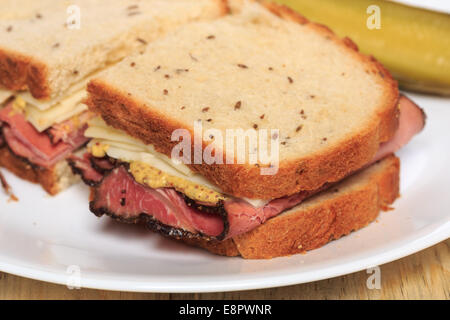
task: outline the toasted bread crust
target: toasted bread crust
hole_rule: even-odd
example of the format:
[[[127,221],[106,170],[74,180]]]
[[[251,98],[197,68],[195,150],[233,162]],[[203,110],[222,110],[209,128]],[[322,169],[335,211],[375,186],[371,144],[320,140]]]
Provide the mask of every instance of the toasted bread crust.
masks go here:
[[[376,218],[380,210],[388,210],[390,205],[399,195],[399,159],[394,156],[390,156],[384,160],[383,169],[375,174],[361,187],[346,193],[339,193],[316,205],[302,209],[302,204],[297,211],[275,217],[259,227],[247,233],[222,242],[201,240],[183,239],[185,243],[203,248],[213,253],[228,256],[235,256],[239,255],[247,259],[266,259],[295,254],[318,248],[331,241],[339,238],[366,226]]]
[[[45,99],[50,98],[50,91],[47,80],[47,68],[45,64],[34,59],[34,58],[25,56],[15,52],[0,48],[0,87],[3,87],[9,90],[18,91],[28,89],[36,99]]]
[[[13,154],[7,147],[2,147],[0,150],[0,167],[4,167],[19,177],[30,182],[39,184],[51,195],[55,195],[61,191],[61,189],[58,183],[59,178],[54,168],[50,169],[35,167],[31,165],[22,159]]]
[[[49,84],[48,73],[48,69],[46,64],[34,58],[36,57],[24,55],[6,48],[0,48],[0,86],[13,91],[29,90],[33,97],[37,99],[50,99],[52,94]],[[217,2],[217,7],[221,10],[223,15],[229,13],[230,9],[228,5],[228,0],[212,0]]]
[[[340,39],[325,26],[309,22],[307,19],[286,7],[270,3],[265,3],[267,8],[282,18],[300,23],[314,29],[319,33],[347,49],[355,58],[364,62],[367,67],[366,72],[375,74],[383,85],[385,93],[385,100],[384,107],[380,113],[364,131],[331,149],[326,152],[297,160],[281,162],[277,174],[272,176],[260,175],[260,167],[248,165],[190,165],[190,167],[214,183],[221,186],[222,190],[237,197],[243,197],[265,199],[271,199],[293,194],[303,190],[314,190],[329,182],[336,182],[367,164],[374,156],[379,148],[380,143],[389,140],[394,134],[398,126],[398,102],[399,94],[397,84],[387,70],[373,58],[359,53],[355,44],[349,39]],[[177,143],[171,141],[171,134],[175,130],[186,126],[150,108],[144,103],[99,80],[94,80],[88,85],[89,97],[87,103],[92,110],[101,115],[107,124],[124,131],[148,144],[153,144],[158,151],[170,156],[172,149]]]

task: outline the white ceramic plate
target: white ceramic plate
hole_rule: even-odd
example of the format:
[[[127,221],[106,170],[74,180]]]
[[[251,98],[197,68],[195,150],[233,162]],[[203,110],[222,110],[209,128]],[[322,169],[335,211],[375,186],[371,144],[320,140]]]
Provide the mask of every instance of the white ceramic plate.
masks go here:
[[[307,254],[264,261],[248,261],[238,258],[225,258],[212,255],[199,249],[191,248],[168,240],[143,228],[116,223],[107,218],[98,219],[87,210],[88,192],[81,184],[54,198],[47,197],[38,187],[19,180],[5,172],[7,179],[20,199],[19,203],[7,203],[6,196],[0,195],[0,271],[59,284],[76,283],[79,270],[81,275],[81,286],[100,289],[153,292],[202,292],[243,290],[288,285],[324,279],[354,272],[385,263],[416,252],[450,237],[450,169],[450,99],[436,98],[414,95],[413,97],[428,113],[428,122],[425,131],[399,153],[402,161],[401,198],[395,202],[395,210],[382,213],[377,222],[359,231]]]
[[[410,6],[423,8],[426,9],[445,13],[450,14],[450,4],[448,1],[438,0],[426,0],[428,1],[420,0],[391,0],[389,1],[397,2]]]

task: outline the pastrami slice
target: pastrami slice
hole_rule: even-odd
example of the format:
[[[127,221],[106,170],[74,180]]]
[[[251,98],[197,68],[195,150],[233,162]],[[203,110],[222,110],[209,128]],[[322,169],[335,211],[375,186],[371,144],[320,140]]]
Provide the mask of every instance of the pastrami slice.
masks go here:
[[[93,189],[94,195],[90,205],[91,211],[98,215],[106,214],[112,216],[120,217],[121,220],[139,220],[142,215],[149,216],[166,226],[197,234],[204,234],[212,237],[216,237],[221,235],[224,229],[224,222],[222,216],[199,211],[186,203],[182,195],[170,188],[152,189],[144,186],[136,182],[123,165],[120,165],[110,172],[106,174],[100,184]]]
[[[379,160],[392,153],[394,153],[404,146],[417,134],[424,129],[426,119],[426,115],[423,109],[422,109],[410,99],[403,95],[401,95],[399,101],[400,116],[398,129],[392,139],[380,145],[380,148],[374,158],[372,163]]]
[[[51,138],[44,132],[39,132],[27,121],[22,113],[14,111],[11,104],[0,111],[0,119],[3,123],[2,130],[5,141],[13,153],[18,156],[26,159],[33,164],[41,167],[48,168],[54,165],[59,161],[64,159],[75,150],[79,148],[89,140],[83,136],[84,128],[82,127],[72,134],[72,144],[61,141],[53,143]]]
[[[89,186],[93,187],[100,183],[103,178],[103,173],[96,170],[92,165],[90,160],[91,156],[87,152],[81,157],[76,156],[72,155],[67,160],[72,170],[73,174],[77,174],[80,175],[84,183]]]

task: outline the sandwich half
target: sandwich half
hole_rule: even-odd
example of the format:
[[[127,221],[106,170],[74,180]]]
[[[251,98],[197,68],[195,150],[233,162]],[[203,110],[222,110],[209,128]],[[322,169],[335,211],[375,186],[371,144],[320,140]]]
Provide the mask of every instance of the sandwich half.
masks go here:
[[[411,100],[399,94],[396,82],[375,59],[362,55],[349,39],[340,39],[327,28],[313,23],[284,7],[273,4],[250,2],[234,14],[212,22],[201,22],[185,26],[150,44],[145,54],[131,56],[89,82],[87,105],[98,117],[91,120],[85,135],[93,140],[87,145],[90,152],[82,157],[71,157],[71,166],[93,190],[89,209],[98,216],[107,215],[122,222],[143,223],[167,236],[225,255],[240,255],[246,258],[268,258],[292,254],[315,248],[368,224],[398,196],[399,160],[391,154],[405,144],[424,127],[424,114]],[[246,133],[243,147],[226,145],[229,130]],[[265,141],[276,157],[257,157],[256,163],[250,160],[264,148]],[[189,146],[180,152],[179,130],[189,133]],[[260,138],[252,146],[250,139],[256,136]],[[204,155],[201,162],[194,156]]]
[[[65,160],[85,146],[88,140],[83,134],[92,115],[84,104],[86,83],[100,71],[120,61],[130,53],[144,53],[146,45],[176,27],[194,21],[215,19],[227,13],[228,9],[223,0],[152,0],[142,1],[118,0],[113,2],[105,0],[77,0],[72,2],[45,0],[41,1],[19,0],[4,0],[0,14],[0,164],[22,178],[41,184],[47,192],[53,195],[66,188],[76,180]]]

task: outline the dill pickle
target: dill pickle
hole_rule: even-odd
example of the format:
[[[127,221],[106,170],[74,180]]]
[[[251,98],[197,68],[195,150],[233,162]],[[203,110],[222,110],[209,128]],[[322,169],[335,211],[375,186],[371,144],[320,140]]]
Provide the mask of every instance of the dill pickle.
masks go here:
[[[424,92],[450,95],[450,15],[407,6],[392,2],[380,0],[276,0],[276,2],[287,5],[299,12],[310,20],[327,25],[341,37],[348,36],[355,42],[363,53],[371,54],[388,68],[403,88]],[[367,22],[374,13],[367,8],[374,5],[379,6],[380,20],[379,29],[374,28],[369,29]]]

